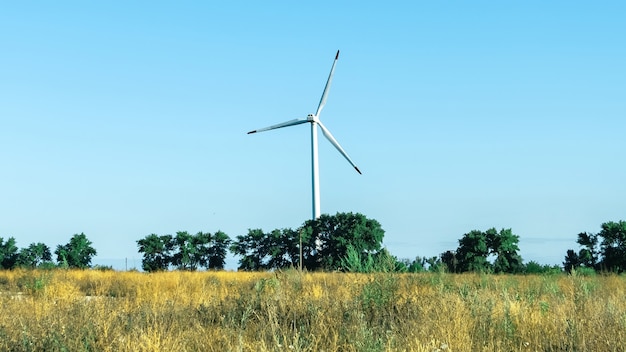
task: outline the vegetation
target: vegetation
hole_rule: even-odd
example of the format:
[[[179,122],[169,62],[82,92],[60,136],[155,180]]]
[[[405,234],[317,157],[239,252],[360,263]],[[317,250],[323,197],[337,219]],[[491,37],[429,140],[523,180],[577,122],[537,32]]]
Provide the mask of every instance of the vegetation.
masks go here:
[[[92,242],[88,239],[84,233],[80,234],[75,234],[67,244],[58,246],[54,253],[57,255],[57,262],[62,266],[68,268],[75,268],[84,269],[90,267],[92,258],[98,253],[92,246]]]
[[[513,234],[511,229],[503,229],[498,232],[494,227],[483,232],[478,230],[474,230],[464,235],[459,241],[459,247],[455,252],[451,251],[447,251],[441,255],[442,261],[450,272],[466,272],[470,271],[479,272],[512,273],[518,273],[524,271],[522,259],[518,253],[519,249],[518,244],[519,240],[519,236]],[[489,262],[488,257],[494,255],[495,259],[493,263]]]
[[[176,236],[151,234],[137,241],[138,251],[143,254],[142,267],[146,272],[164,271],[172,269],[194,271],[199,269],[223,270],[228,250],[240,257],[238,270],[253,271],[299,268],[302,255],[302,266],[309,271],[340,271],[356,273],[384,272],[415,273],[427,271],[459,273],[472,272],[483,273],[536,274],[561,272],[561,268],[557,266],[542,265],[535,262],[524,263],[519,253],[519,237],[509,229],[498,230],[491,228],[485,231],[474,230],[462,235],[457,249],[446,251],[437,257],[417,257],[413,260],[399,259],[382,247],[384,231],[378,222],[358,213],[338,213],[332,216],[324,214],[316,221],[307,221],[296,230],[286,228],[265,232],[261,229],[249,229],[247,235],[238,235],[233,242],[228,235],[220,231],[214,233],[202,232],[192,235],[185,231],[176,232]],[[577,242],[582,248],[577,252],[571,249],[567,251],[563,265],[564,271],[588,274],[602,272],[623,273],[626,269],[626,221],[602,223],[600,233],[579,233]],[[6,239],[0,237],[0,269],[61,267],[82,269],[91,268],[91,260],[97,253],[91,242],[83,232],[73,236],[67,244],[57,246],[55,252],[57,264],[53,263],[50,248],[43,243],[31,243],[28,247],[19,249],[13,236]],[[97,269],[110,269],[105,266]]]
[[[300,273],[296,271],[270,273],[181,271],[150,273],[85,270],[62,270],[46,271],[18,270],[0,272],[0,297],[3,313],[0,318],[0,350],[15,351],[323,351],[620,351],[626,343],[626,278],[615,275],[579,276],[575,270],[573,275],[503,275],[427,273],[405,274]]]
[[[49,247],[43,243],[39,242],[40,243],[33,243],[26,248],[21,249],[18,255],[17,260],[17,265],[21,267],[35,268],[43,264],[52,260],[52,256]]]
[[[238,270],[253,271],[275,269],[299,266],[299,237],[302,230],[282,229],[283,230],[276,229],[266,234],[262,229],[249,229],[247,235],[243,235],[237,236],[230,248],[231,252],[240,257]],[[308,261],[309,255],[315,247],[311,247],[309,237],[303,235],[303,253],[306,256],[304,262]]]
[[[17,261],[18,253],[18,247],[17,249],[15,238],[11,237],[5,242],[3,238],[0,237],[0,264],[2,268],[9,269],[14,267]]]
[[[0,271],[0,350],[17,351],[323,351],[619,351],[626,343],[626,276],[618,275],[626,270],[626,221],[602,223],[599,234],[579,233],[580,251],[568,250],[564,264],[568,276],[558,267],[531,262],[524,264],[518,253],[519,237],[509,229],[466,232],[459,241],[459,247],[435,257],[417,257],[413,260],[398,259],[381,246],[384,233],[379,223],[360,214],[342,213],[323,216],[317,221],[307,221],[299,229],[252,230],[232,242],[224,232],[191,234],[182,231],[173,236],[151,234],[137,241],[145,272],[117,272],[106,266],[90,266],[96,251],[84,233],[74,235],[67,244],[57,246],[55,253],[58,266],[69,270],[47,270],[53,267],[51,249],[41,242],[19,249],[14,238],[0,239],[0,265],[6,270]],[[240,273],[197,269],[222,269],[228,249],[240,257]],[[304,272],[286,269],[299,266],[301,240]]]
[[[626,221],[620,221],[618,222],[608,222],[601,225],[602,230],[596,234],[589,234],[585,232],[578,234],[577,243],[583,247],[577,254],[574,250],[568,250],[565,258],[564,267],[566,271],[570,272],[574,269],[581,268],[586,268],[598,271],[608,271],[621,273],[626,271]]]
[[[247,235],[237,236],[231,247],[231,251],[236,255],[240,256],[239,269],[250,271],[299,267],[299,244],[301,235],[302,243],[303,267],[310,271],[319,270],[333,271],[341,269],[341,265],[350,248],[361,256],[377,253],[382,247],[384,232],[380,224],[376,220],[370,219],[359,213],[338,213],[332,216],[325,214],[315,221],[308,220],[297,230],[287,229],[275,230],[267,234],[260,229],[250,229]]]
[[[166,270],[173,266],[179,270],[187,270],[194,271],[200,268],[213,269],[219,270],[224,268],[227,249],[231,241],[229,237],[224,233],[219,231],[214,234],[199,232],[193,236],[185,231],[176,232],[176,236],[168,235],[161,236],[154,234],[149,235],[142,239],[137,241],[139,252],[143,254],[142,266],[143,270],[151,272]]]

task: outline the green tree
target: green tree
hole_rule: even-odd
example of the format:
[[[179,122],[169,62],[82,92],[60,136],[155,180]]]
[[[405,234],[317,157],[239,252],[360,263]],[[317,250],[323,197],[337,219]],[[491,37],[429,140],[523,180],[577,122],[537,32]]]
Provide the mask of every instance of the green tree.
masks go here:
[[[223,232],[219,231],[214,234],[206,232],[199,232],[195,235],[190,237],[190,242],[194,248],[191,255],[191,270],[195,270],[200,267],[203,267],[207,269],[223,269],[225,262],[225,258],[227,253],[227,249],[231,241],[229,237]]]
[[[14,237],[8,238],[6,242],[0,236],[0,266],[4,269],[12,269],[15,267],[18,257],[18,249],[16,245],[16,241]]]
[[[139,248],[139,252],[143,254],[142,266],[145,271],[157,271],[166,270],[172,265],[181,270],[198,270],[199,268],[216,269],[222,269],[224,268],[228,247],[231,241],[229,237],[224,232],[219,231],[214,234],[206,232],[198,232],[194,236],[185,231],[178,231],[175,236],[169,235],[160,236],[156,234],[152,234],[142,239],[137,241]]]
[[[18,255],[17,261],[17,265],[25,267],[35,268],[45,262],[50,262],[52,259],[52,255],[49,247],[43,243],[39,242],[40,243],[32,243],[26,248],[21,249]]]
[[[409,272],[413,273],[426,271],[427,265],[427,261],[428,259],[424,257],[417,256],[414,260],[405,259],[402,261],[405,267],[406,267],[406,271]]]
[[[565,260],[563,264],[564,269],[567,273],[571,273],[572,271],[573,270],[578,269],[581,265],[581,261],[578,253],[571,249],[568,249],[566,253]]]
[[[582,247],[577,254],[572,248],[567,251],[564,264],[564,269],[568,272],[579,267],[598,270],[606,270],[621,273],[626,271],[626,221],[620,221],[618,222],[608,222],[601,224],[601,231],[596,234],[583,232],[578,234],[577,243]]]
[[[618,222],[608,222],[601,225],[602,230],[596,235],[602,238],[600,246],[603,258],[602,263],[602,267],[606,270],[613,271],[621,273],[626,271],[626,221],[620,221]]]
[[[77,268],[84,269],[90,267],[92,258],[97,254],[96,250],[92,247],[92,242],[87,239],[86,234],[83,233],[79,234],[75,234],[66,245],[58,245],[54,253],[57,255],[57,261],[60,265],[71,268]]]
[[[498,232],[495,228],[491,228],[486,231],[473,230],[463,235],[459,242],[459,246],[456,251],[448,251],[441,254],[441,265],[445,265],[449,272],[465,272],[469,271],[482,272],[511,273],[518,273],[524,270],[523,262],[521,257],[518,253],[519,249],[518,244],[519,240],[519,236],[513,234],[511,229],[503,229]],[[492,264],[489,260],[490,256],[494,256],[496,258]]]
[[[202,267],[207,268],[209,265],[209,259],[211,255],[211,249],[210,247],[213,240],[212,234],[208,232],[199,232],[192,236],[191,237],[191,243],[195,250],[192,256],[192,262],[195,266],[191,270],[196,270]]]
[[[340,268],[342,259],[346,256],[348,247],[351,246],[362,255],[373,254],[381,249],[384,231],[378,221],[370,219],[359,213],[338,213],[333,216],[325,214],[321,215],[319,219],[305,222],[303,231],[307,234],[309,253],[309,261],[304,261],[308,269],[314,269],[335,270]]]
[[[425,263],[424,267],[430,272],[438,272],[444,270],[445,266],[441,258],[436,256],[434,256],[429,258],[425,258]]]
[[[172,259],[171,254],[174,244],[172,235],[166,235],[160,236],[156,234],[151,234],[137,241],[139,252],[143,254],[142,265],[143,270],[148,272],[159,271],[163,271],[168,269]]]
[[[562,268],[557,265],[542,265],[535,261],[530,261],[524,265],[524,274],[551,274],[562,273]]]
[[[262,229],[249,229],[247,235],[238,235],[229,249],[236,255],[240,256],[238,270],[253,271],[262,270],[267,268],[267,259],[268,255],[267,242],[267,236]]]
[[[210,241],[207,235],[201,232],[194,236],[185,231],[178,231],[173,239],[174,248],[172,258],[172,264],[180,270],[189,270],[194,271],[205,263],[206,258],[206,247]]]
[[[243,235],[237,236],[230,248],[233,253],[241,257],[239,261],[239,270],[252,271],[296,267],[299,265],[299,250],[300,230],[284,229],[280,230],[276,229],[269,233],[265,233],[260,229],[249,229],[247,235]],[[313,251],[311,248],[309,235],[303,230],[303,251],[304,263],[311,262],[308,259]]]
[[[213,233],[211,244],[209,248],[209,256],[207,269],[220,270],[224,268],[228,248],[231,242],[231,240],[227,234],[221,231],[217,231],[214,235]]]
[[[268,250],[267,257],[269,258],[266,265],[266,268],[273,269],[280,268],[297,267],[299,259],[299,233],[297,230],[287,229],[280,230],[276,229],[266,235],[266,244],[264,248]]]
[[[297,230],[287,229],[277,230],[267,233],[260,229],[249,229],[247,235],[238,235],[230,247],[232,253],[240,257],[239,262],[239,270],[263,270],[299,266],[300,248],[300,236],[302,236],[302,264],[308,270],[336,270],[340,268],[350,245],[359,254],[359,258],[364,258],[369,254],[373,255],[380,251],[384,232],[376,220],[367,219],[363,214],[343,213],[338,213],[333,216],[324,214],[316,221],[308,220]]]
[[[456,258],[458,261],[457,271],[460,272],[472,271],[481,272],[487,272],[491,271],[491,265],[488,261],[487,258],[490,253],[487,236],[486,233],[477,230],[473,230],[463,235],[463,236],[459,241],[459,246],[456,252]]]
[[[484,232],[487,239],[487,245],[490,251],[490,254],[496,255],[496,258],[493,264],[493,269],[495,273],[518,273],[523,271],[524,267],[522,259],[518,253],[519,249],[518,244],[519,240],[519,236],[513,234],[511,229],[503,229],[498,233],[494,227]]]
[[[601,251],[598,243],[599,237],[597,234],[593,234],[584,232],[578,234],[577,243],[583,247],[579,252],[578,257],[579,255],[580,264],[585,267],[599,269],[599,263]]]
[[[451,273],[455,273],[459,272],[460,267],[459,266],[459,261],[456,252],[451,250],[449,250],[440,254],[440,260],[443,265],[444,266],[446,271]]]

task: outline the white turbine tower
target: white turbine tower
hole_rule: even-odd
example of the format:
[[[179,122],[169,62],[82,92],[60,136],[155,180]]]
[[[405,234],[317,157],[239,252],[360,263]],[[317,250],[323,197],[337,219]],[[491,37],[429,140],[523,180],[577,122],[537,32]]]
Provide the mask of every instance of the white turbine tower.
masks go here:
[[[312,200],[313,220],[319,219],[320,214],[319,170],[318,151],[317,125],[321,128],[323,134],[330,142],[356,170],[361,175],[360,171],[330,132],[322,123],[318,118],[325,104],[334,73],[335,66],[339,56],[339,49],[335,58],[325,87],[322,96],[315,114],[309,114],[306,119],[296,119],[248,132],[249,134],[287,127],[307,123],[311,123],[311,148],[312,170]]]

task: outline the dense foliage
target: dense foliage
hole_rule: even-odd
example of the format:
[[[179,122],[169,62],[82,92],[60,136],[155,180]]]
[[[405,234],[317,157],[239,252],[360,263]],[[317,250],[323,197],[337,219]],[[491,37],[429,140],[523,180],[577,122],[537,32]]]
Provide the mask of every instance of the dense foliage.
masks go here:
[[[240,256],[239,265],[239,270],[262,270],[292,267],[299,267],[300,261],[300,238],[302,243],[302,265],[308,270],[340,270],[349,248],[357,252],[359,256],[376,253],[381,250],[384,231],[378,222],[358,213],[338,213],[334,215],[323,214],[319,219],[306,221],[301,227],[296,230],[289,229],[275,230],[267,233],[260,229],[250,229],[247,235],[237,236],[231,247],[231,251],[236,255]]]
[[[568,250],[563,264],[566,271],[570,272],[575,269],[580,268],[587,268],[599,271],[608,271],[620,273],[626,271],[626,221],[620,221],[618,222],[606,222],[601,225],[601,231],[596,234],[583,232],[578,234],[577,243],[583,248],[576,252],[571,249]]]
[[[441,256],[442,261],[450,272],[466,272],[470,271],[479,272],[512,273],[519,273],[524,271],[524,267],[522,259],[518,253],[519,249],[518,244],[520,237],[512,233],[511,229],[503,229],[498,232],[495,228],[491,228],[485,231],[474,230],[463,235],[459,242],[459,246],[456,251],[445,251]],[[491,263],[490,257],[495,258]]]
[[[57,255],[57,261],[62,267],[84,269],[90,267],[92,258],[98,253],[92,246],[92,242],[88,239],[84,233],[79,234],[75,234],[66,245],[58,245],[54,253]]]
[[[224,268],[227,249],[231,241],[229,237],[224,233],[219,231],[214,234],[206,232],[202,232],[192,235],[185,231],[178,231],[175,236],[169,235],[161,235],[151,234],[137,241],[139,252],[143,254],[142,267],[145,271],[157,271],[166,270],[173,266],[179,270],[189,270],[194,271],[200,268],[220,270]]]
[[[224,232],[219,231],[215,233],[199,232],[194,235],[184,231],[163,235],[151,234],[137,241],[138,251],[143,255],[142,269],[149,272],[166,271],[171,269],[193,271],[200,269],[215,270],[224,269],[226,258],[229,251],[239,258],[238,270],[253,271],[299,268],[302,255],[302,267],[310,271],[377,272],[443,272],[461,273],[466,272],[532,274],[561,272],[561,267],[554,265],[543,265],[533,261],[524,264],[519,253],[519,237],[509,229],[472,230],[461,237],[457,248],[433,257],[417,257],[413,260],[396,258],[382,246],[384,232],[379,222],[358,213],[338,213],[334,215],[323,214],[319,219],[306,221],[297,229],[283,228],[266,232],[261,229],[249,229],[247,234],[236,236],[234,241]],[[577,251],[568,249],[562,267],[567,273],[626,272],[626,221],[601,223],[601,231],[595,234],[584,232],[578,234],[576,242],[582,247]],[[14,237],[0,238],[0,269],[61,267],[82,269],[91,268],[91,260],[97,253],[91,242],[84,233],[74,235],[67,244],[56,246],[54,263],[50,248],[44,243],[32,243],[24,248],[18,248]],[[95,269],[113,269],[105,266],[96,266]]]

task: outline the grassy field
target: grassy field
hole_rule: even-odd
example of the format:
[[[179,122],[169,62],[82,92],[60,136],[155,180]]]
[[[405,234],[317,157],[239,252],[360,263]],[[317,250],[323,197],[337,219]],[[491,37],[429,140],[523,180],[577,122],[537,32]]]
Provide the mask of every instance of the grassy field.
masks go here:
[[[377,274],[301,273],[170,272],[150,274],[133,272],[93,271],[18,271],[0,272],[0,350],[5,351],[447,351],[623,351],[626,345],[626,278],[619,276],[537,276],[457,275],[438,273],[408,274]]]

